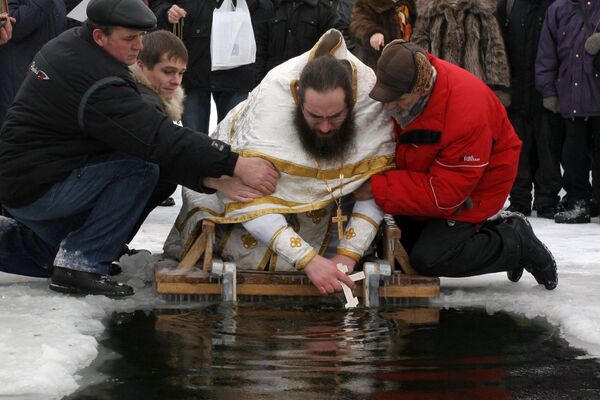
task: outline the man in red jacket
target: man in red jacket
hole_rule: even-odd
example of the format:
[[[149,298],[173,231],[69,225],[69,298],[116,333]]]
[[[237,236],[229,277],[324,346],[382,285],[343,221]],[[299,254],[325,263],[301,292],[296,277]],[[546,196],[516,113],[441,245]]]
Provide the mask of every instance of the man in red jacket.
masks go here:
[[[551,253],[535,235],[529,223],[522,214],[512,213],[492,221],[488,220],[501,209],[510,191],[516,175],[521,144],[508,119],[504,108],[492,91],[481,81],[465,70],[431,55],[416,45],[397,40],[386,46],[377,65],[377,81],[369,96],[382,103],[396,122],[396,169],[374,176],[357,196],[372,196],[384,212],[394,215],[403,231],[413,267],[421,274],[429,276],[464,277],[507,270],[509,279],[517,281],[525,268],[548,290],[555,289],[558,280],[556,264]]]

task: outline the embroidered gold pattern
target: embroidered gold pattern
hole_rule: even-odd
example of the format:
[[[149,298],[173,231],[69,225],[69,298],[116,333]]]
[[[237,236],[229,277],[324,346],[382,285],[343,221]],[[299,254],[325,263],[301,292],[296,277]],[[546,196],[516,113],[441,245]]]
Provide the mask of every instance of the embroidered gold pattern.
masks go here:
[[[258,245],[258,242],[251,234],[247,233],[241,236],[242,243],[244,248],[248,249],[254,247]]]
[[[294,248],[298,248],[302,246],[301,238],[299,237],[291,237],[290,240],[290,247]]]
[[[349,228],[345,233],[345,238],[348,240],[353,238],[356,237],[356,233],[354,229],[355,228]]]
[[[320,210],[316,210],[310,211],[306,213],[307,217],[311,218],[312,222],[315,224],[319,224],[322,220],[327,214],[327,210],[325,209],[318,209]]]

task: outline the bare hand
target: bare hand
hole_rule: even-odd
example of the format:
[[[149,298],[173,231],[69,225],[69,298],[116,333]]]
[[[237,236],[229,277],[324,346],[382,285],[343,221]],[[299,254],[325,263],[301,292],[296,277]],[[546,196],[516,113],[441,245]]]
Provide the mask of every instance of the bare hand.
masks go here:
[[[0,27],[0,45],[2,45],[8,42],[12,37],[12,31],[13,27],[11,26],[16,22],[16,18],[10,17],[5,13],[1,15],[0,14],[0,19],[1,19],[6,22]]]
[[[331,258],[331,261],[337,266],[338,262],[340,264],[346,265],[348,268],[348,274],[351,274],[354,270],[355,264],[356,266],[356,261],[353,259],[347,256],[339,254],[336,254],[335,256]]]
[[[269,161],[256,157],[246,157],[240,156],[238,159],[234,169],[234,175],[240,178],[243,183],[259,191],[264,195],[270,195],[275,191],[277,180],[279,176],[273,165]]]
[[[239,202],[249,202],[263,196],[261,192],[243,183],[241,179],[237,177],[222,176],[219,178],[204,178],[203,183],[204,186],[214,189],[222,193],[226,197],[231,200]]]
[[[178,23],[180,19],[186,17],[187,13],[184,9],[176,5],[172,5],[167,14],[168,19],[169,23],[174,24]]]
[[[342,291],[340,281],[344,283],[352,289],[355,287],[354,282],[345,274],[337,269],[335,263],[317,254],[304,269],[306,274],[314,286],[323,294],[330,294]]]
[[[370,44],[373,49],[377,51],[378,51],[383,47],[385,43],[384,36],[382,33],[374,33],[370,38]]]
[[[360,201],[368,200],[372,198],[373,198],[373,196],[371,190],[371,186],[370,179],[366,181],[359,187],[359,188],[352,193],[355,200]]]

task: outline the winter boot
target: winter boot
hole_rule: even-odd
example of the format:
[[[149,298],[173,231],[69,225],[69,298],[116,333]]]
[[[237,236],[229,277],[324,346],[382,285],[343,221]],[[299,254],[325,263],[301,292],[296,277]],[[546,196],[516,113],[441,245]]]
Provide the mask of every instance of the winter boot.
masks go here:
[[[513,213],[506,218],[506,222],[513,226],[521,241],[521,258],[519,264],[526,270],[532,274],[538,283],[543,285],[548,290],[553,290],[558,285],[558,276],[556,263],[551,252],[547,248],[535,235],[530,224],[522,214],[517,213]]]
[[[543,206],[538,208],[537,211],[537,217],[542,218],[550,219],[554,219],[555,216],[558,211],[556,206],[552,206],[551,205],[547,206]]]
[[[572,208],[556,213],[554,219],[556,223],[576,224],[583,223],[590,223],[590,212],[588,204],[585,200],[578,200],[573,204]]]

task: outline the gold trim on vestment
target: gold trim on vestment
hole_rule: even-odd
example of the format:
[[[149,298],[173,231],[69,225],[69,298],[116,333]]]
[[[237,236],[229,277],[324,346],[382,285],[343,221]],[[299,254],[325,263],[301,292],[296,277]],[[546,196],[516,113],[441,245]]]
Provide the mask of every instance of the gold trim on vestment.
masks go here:
[[[352,213],[351,218],[355,218],[355,217],[366,221],[372,225],[375,229],[378,229],[379,225],[377,222],[370,217],[364,214],[358,213]]]
[[[188,212],[182,222],[177,221],[175,222],[175,226],[178,231],[182,232],[189,219],[195,214],[200,211],[205,212],[214,216],[221,216],[225,214],[223,213],[219,213],[211,209],[203,207],[195,207]]]
[[[298,261],[295,266],[298,271],[303,270],[317,254],[315,250],[311,249],[309,253]]]
[[[344,255],[358,262],[360,260],[361,256],[360,254],[352,252],[352,251],[342,248],[338,248],[336,252],[336,253],[340,255]]]
[[[271,249],[273,249],[274,242],[276,241],[278,237],[283,231],[289,227],[290,226],[286,224],[278,229],[274,234],[271,239],[268,247]]]
[[[258,270],[260,270],[264,271],[268,265],[271,258],[271,254],[274,252],[268,248],[267,247],[265,255],[258,265]]]
[[[273,252],[272,251],[271,257],[269,262],[269,266],[268,270],[272,272],[273,272],[276,270],[276,266],[278,258],[278,257],[277,253]]]
[[[389,169],[393,167],[394,155],[392,154],[374,157],[365,159],[353,164],[346,164],[341,168],[322,169],[300,165],[253,150],[239,149],[233,149],[240,155],[246,157],[259,157],[270,161],[278,171],[294,176],[323,180],[325,179],[330,180],[339,178],[340,173],[349,178],[358,175],[362,175],[369,172],[373,174]]]
[[[229,135],[229,143],[227,144],[231,145],[236,132],[235,131],[235,126],[240,112],[243,108],[236,111],[233,116],[232,119]]]

